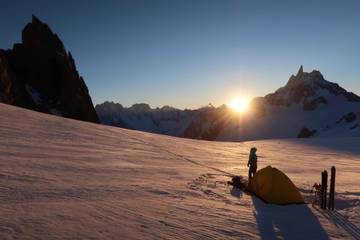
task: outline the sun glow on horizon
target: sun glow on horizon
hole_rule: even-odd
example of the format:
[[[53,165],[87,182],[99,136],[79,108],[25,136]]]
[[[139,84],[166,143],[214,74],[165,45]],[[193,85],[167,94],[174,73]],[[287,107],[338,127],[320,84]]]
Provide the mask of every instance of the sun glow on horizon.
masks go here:
[[[237,112],[241,113],[246,112],[249,106],[249,102],[250,102],[248,98],[244,97],[236,97],[231,103],[227,104],[228,106],[229,107]]]

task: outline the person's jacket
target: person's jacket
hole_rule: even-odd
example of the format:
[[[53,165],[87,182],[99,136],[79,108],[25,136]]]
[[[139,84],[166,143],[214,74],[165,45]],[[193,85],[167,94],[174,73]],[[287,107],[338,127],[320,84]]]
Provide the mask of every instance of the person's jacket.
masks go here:
[[[255,153],[251,153],[249,156],[248,166],[257,166],[257,155]]]

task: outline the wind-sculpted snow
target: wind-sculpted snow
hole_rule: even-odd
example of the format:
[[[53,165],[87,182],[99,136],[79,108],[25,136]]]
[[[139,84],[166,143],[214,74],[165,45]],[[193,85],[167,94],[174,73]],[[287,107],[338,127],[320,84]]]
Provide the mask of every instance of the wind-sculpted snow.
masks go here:
[[[359,238],[360,164],[360,138],[338,138],[298,140],[270,140],[238,143],[201,141],[171,137],[77,121],[0,104],[0,239],[274,239],[278,238],[293,239],[344,239]],[[320,180],[320,171],[328,169],[333,165],[337,166],[336,213],[322,211],[308,204],[283,206],[268,205],[255,197],[225,185],[232,175],[246,175],[246,164],[249,150],[253,145],[258,148],[259,168],[271,165],[285,172],[294,182],[306,197],[307,201],[311,201],[311,185]]]

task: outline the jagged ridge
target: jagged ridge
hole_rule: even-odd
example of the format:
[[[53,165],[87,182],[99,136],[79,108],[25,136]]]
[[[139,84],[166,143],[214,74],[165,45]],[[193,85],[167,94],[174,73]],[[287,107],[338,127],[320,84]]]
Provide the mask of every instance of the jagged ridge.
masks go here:
[[[268,104],[275,105],[291,106],[293,104],[303,104],[304,110],[312,110],[316,109],[317,105],[322,104],[327,104],[327,99],[318,92],[321,90],[326,90],[330,93],[336,96],[342,95],[347,101],[352,102],[360,102],[360,97],[355,94],[351,92],[348,92],[337,84],[325,80],[323,76],[319,71],[315,70],[309,73],[303,71],[303,66],[301,66],[296,75],[292,75],[285,86],[272,93],[265,96],[265,99]]]

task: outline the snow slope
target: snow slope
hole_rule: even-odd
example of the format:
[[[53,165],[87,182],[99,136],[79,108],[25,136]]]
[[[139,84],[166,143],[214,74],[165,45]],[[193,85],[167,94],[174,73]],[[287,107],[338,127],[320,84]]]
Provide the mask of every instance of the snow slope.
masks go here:
[[[345,239],[360,238],[359,228],[360,224],[359,210],[360,192],[360,138],[293,139],[271,140],[238,143],[201,141],[164,136],[66,119],[0,104],[0,239],[261,239]],[[286,206],[269,205],[254,197],[228,187],[225,183],[231,174],[247,175],[245,165],[249,148],[257,145],[259,157],[259,168],[270,164],[285,172],[306,196],[312,184],[320,179],[320,171],[333,165],[337,166],[337,212],[320,211],[309,204]]]

